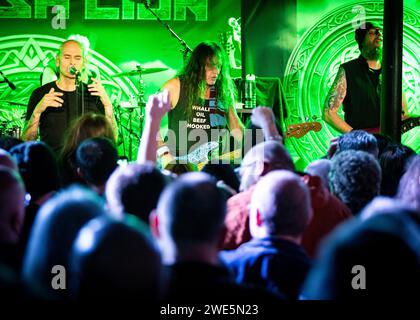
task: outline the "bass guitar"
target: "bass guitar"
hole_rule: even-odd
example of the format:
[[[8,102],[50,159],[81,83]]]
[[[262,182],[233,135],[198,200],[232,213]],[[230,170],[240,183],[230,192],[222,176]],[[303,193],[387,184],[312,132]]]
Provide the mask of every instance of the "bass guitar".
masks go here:
[[[286,138],[292,138],[290,137],[300,138],[304,136],[306,134],[311,131],[318,132],[320,131],[322,127],[320,123],[318,122],[304,122],[306,123],[293,124],[289,125],[286,130]]]

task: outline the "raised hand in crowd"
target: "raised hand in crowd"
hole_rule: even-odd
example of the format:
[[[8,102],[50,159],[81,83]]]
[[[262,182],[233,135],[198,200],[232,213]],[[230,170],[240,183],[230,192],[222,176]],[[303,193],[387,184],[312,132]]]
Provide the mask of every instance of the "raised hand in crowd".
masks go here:
[[[171,104],[170,100],[169,91],[165,89],[161,92],[155,95],[150,96],[146,105],[146,121],[137,155],[137,162],[142,163],[149,161],[156,163],[157,139],[157,135],[159,134],[160,124],[163,117],[171,108]]]
[[[272,108],[259,106],[252,110],[251,121],[255,126],[260,127],[263,131],[264,136],[265,140],[277,140],[283,143],[283,140],[277,129],[275,121],[275,117]]]

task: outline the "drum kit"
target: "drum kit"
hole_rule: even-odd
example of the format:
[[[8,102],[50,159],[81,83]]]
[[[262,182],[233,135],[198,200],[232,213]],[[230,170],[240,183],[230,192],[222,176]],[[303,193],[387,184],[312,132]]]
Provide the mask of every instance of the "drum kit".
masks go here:
[[[27,105],[23,103],[14,101],[6,100],[0,100],[0,136],[10,136],[15,138],[20,139],[22,133],[23,125],[26,115],[26,109]],[[18,114],[21,113],[21,116],[16,117],[16,114]]]
[[[111,75],[111,78],[134,76],[138,76],[138,92],[137,96],[133,95],[129,101],[123,101],[119,102],[118,107],[118,112],[121,119],[121,110],[129,111],[128,118],[128,124],[126,128],[120,121],[120,125],[129,133],[128,145],[128,157],[131,161],[132,157],[132,153],[133,135],[139,139],[142,131],[142,127],[144,115],[144,108],[146,104],[145,97],[145,87],[143,77],[145,75],[156,73],[168,70],[169,69],[165,67],[145,68],[139,65],[137,65],[135,69]],[[136,109],[139,108],[139,132],[138,136],[133,130],[132,116],[134,109]],[[123,148],[125,152],[125,139],[124,130],[121,130],[121,140],[123,144]]]
[[[122,108],[127,108],[127,109],[140,107],[144,107],[146,103],[145,104],[144,95],[144,82],[142,76],[150,74],[168,70],[168,68],[161,67],[159,68],[144,68],[137,64],[136,69],[129,71],[118,73],[111,76],[113,78],[120,77],[133,76],[137,76],[139,77],[138,88],[137,105],[135,106],[130,106],[128,105]]]

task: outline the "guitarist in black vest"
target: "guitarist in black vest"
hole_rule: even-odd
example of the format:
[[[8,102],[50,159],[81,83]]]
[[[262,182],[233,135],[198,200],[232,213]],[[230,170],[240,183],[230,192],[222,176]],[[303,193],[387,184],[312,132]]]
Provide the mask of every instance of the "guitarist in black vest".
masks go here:
[[[357,58],[341,65],[337,75],[325,101],[323,116],[323,120],[340,132],[345,133],[355,129],[362,129],[371,133],[378,133],[380,121],[380,101],[381,79],[382,35],[380,28],[367,21],[364,26],[362,26],[355,30],[355,38],[362,54]],[[408,118],[408,115],[405,97],[403,93],[402,110],[402,120]],[[342,103],[345,115],[343,120],[338,114],[338,109]]]
[[[211,144],[215,149],[219,149],[220,138],[214,133],[221,132],[230,133],[238,141],[242,141],[243,127],[234,107],[235,97],[235,87],[230,75],[229,66],[225,54],[220,46],[213,42],[202,42],[194,49],[183,71],[176,77],[166,82],[164,88],[168,90],[171,103],[171,109],[168,114],[168,133],[166,141],[162,140],[158,142],[157,155],[163,168],[168,168],[168,164],[175,164],[175,158],[187,156],[201,147]]]

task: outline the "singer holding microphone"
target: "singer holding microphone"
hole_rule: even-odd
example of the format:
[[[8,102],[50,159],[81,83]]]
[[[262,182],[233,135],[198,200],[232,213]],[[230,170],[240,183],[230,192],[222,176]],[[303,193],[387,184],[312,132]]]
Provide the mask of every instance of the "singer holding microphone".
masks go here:
[[[115,133],[117,132],[117,128],[113,112],[112,104],[102,84],[96,79],[92,77],[92,83],[88,85],[80,81],[80,73],[83,72],[86,59],[86,53],[82,44],[75,40],[67,40],[61,45],[60,50],[56,58],[56,65],[59,70],[59,78],[55,81],[46,84],[34,90],[31,95],[28,105],[26,117],[26,125],[23,134],[23,138],[25,141],[38,139],[38,128],[40,135],[40,139],[49,145],[55,152],[59,152],[62,146],[65,132],[73,120],[76,119],[86,113],[97,113],[104,114],[111,123]]]

